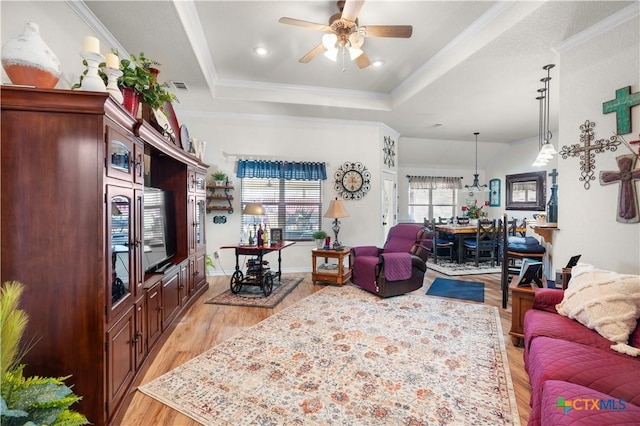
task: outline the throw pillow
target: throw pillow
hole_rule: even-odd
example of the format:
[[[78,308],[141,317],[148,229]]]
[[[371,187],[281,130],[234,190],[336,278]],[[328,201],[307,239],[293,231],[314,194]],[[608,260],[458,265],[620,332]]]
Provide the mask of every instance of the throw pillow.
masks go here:
[[[561,303],[556,306],[557,312],[581,323],[616,344],[611,346],[613,350],[633,356],[640,356],[640,349],[628,345],[629,336],[636,327],[640,312],[640,276],[621,274],[609,271],[597,269],[592,265],[586,264],[579,264],[572,269],[572,276]]]

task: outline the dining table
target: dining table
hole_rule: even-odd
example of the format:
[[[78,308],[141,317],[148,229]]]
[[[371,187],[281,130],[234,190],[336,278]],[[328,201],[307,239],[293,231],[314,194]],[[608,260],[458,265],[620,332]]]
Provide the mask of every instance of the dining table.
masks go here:
[[[465,238],[472,238],[476,233],[478,228],[477,225],[471,225],[467,224],[463,225],[453,224],[440,224],[435,226],[435,231],[444,234],[452,236],[456,239],[457,251],[457,259],[458,263],[463,263],[464,257],[464,242]],[[522,227],[517,227],[516,232],[523,236],[526,232],[526,228]]]
[[[468,238],[476,234],[477,229],[477,225],[468,225],[446,224],[442,224],[440,225],[436,225],[435,228],[436,232],[453,236],[456,240],[457,259],[458,263],[463,263],[464,253],[464,240],[466,236]]]

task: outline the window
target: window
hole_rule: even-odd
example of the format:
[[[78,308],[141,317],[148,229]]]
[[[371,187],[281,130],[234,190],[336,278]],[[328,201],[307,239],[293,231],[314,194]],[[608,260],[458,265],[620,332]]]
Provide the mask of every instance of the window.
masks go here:
[[[417,222],[421,222],[426,218],[435,218],[442,217],[449,218],[455,216],[457,202],[458,190],[462,188],[462,178],[458,177],[418,176],[407,176],[409,183],[409,191],[408,214],[412,221]]]
[[[282,228],[284,233],[283,238],[287,240],[299,241],[304,240],[312,240],[312,233],[321,228],[322,208],[322,180],[298,180],[247,178],[241,179],[242,208],[247,203],[261,203],[265,210],[265,215],[260,217],[242,214],[241,226],[243,232],[253,231],[254,224],[261,223],[269,228]]]
[[[419,189],[409,188],[409,197],[408,214],[410,219],[414,222],[421,222],[426,218],[433,218],[444,217],[449,218],[455,215],[457,203],[457,189]]]

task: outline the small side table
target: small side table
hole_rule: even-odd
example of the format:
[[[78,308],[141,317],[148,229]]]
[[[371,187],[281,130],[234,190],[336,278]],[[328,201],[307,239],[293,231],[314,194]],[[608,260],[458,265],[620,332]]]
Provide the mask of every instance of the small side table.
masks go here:
[[[514,276],[509,285],[510,290],[512,294],[512,324],[509,332],[512,342],[515,346],[519,346],[524,336],[523,332],[524,322],[524,316],[527,310],[528,310],[533,306],[535,289],[539,288],[534,284],[521,287],[517,285],[519,278],[518,276]],[[546,281],[543,277],[543,287],[546,287]]]
[[[312,280],[314,284],[318,281],[342,285],[350,279],[352,272],[350,268],[350,247],[345,247],[341,250],[321,249],[312,249]],[[337,259],[337,264],[328,264],[328,258]],[[317,261],[318,258],[324,258],[324,263],[318,264]]]

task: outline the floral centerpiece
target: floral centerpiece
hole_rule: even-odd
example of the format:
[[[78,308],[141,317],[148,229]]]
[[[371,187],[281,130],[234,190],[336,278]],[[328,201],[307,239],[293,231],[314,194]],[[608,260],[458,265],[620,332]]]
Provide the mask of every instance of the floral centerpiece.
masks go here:
[[[463,215],[471,219],[478,219],[486,216],[486,212],[482,210],[484,206],[488,205],[487,201],[479,207],[476,199],[472,205],[468,206],[462,206]]]

